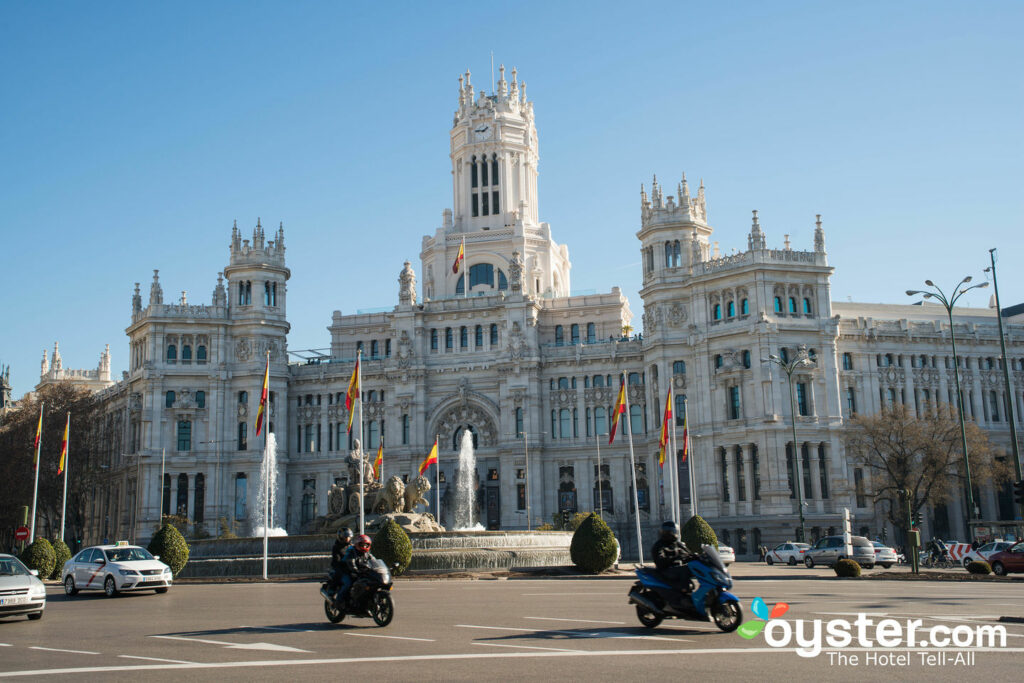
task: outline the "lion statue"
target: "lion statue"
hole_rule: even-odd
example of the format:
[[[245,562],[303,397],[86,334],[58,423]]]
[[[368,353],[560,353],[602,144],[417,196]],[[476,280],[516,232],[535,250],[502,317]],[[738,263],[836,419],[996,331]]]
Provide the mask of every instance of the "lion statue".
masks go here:
[[[414,512],[417,504],[422,503],[429,508],[429,502],[425,499],[425,494],[431,489],[431,485],[428,479],[422,476],[418,476],[417,478],[409,482],[404,491],[404,512],[410,513]]]
[[[401,478],[397,476],[392,476],[378,491],[372,507],[372,511],[378,514],[396,512],[400,512],[403,508],[405,489],[405,485]]]

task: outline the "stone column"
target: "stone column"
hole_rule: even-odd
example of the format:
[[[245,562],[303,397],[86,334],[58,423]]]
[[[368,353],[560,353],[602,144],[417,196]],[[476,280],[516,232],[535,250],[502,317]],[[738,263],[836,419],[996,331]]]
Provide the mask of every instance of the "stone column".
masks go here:
[[[723,506],[722,515],[731,515],[738,507],[738,483],[734,447],[732,446],[726,446],[725,451],[726,469],[728,480],[729,503]],[[716,459],[721,457],[723,451],[719,450],[716,454]],[[720,469],[720,461],[718,464]]]
[[[746,502],[746,514],[752,514],[754,498],[752,457],[753,444],[744,444],[742,447],[745,490]]]

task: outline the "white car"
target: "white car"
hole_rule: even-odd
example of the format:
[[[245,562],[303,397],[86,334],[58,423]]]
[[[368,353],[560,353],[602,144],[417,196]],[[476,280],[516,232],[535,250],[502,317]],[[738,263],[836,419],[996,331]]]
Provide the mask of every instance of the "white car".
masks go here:
[[[988,561],[988,558],[995,553],[1007,550],[1015,544],[1013,542],[998,541],[985,544],[981,546],[976,550],[972,550],[966,553],[963,558],[963,566],[966,568],[969,563],[973,561]]]
[[[116,545],[93,546],[82,550],[63,566],[62,573],[65,593],[70,596],[81,590],[103,590],[108,597],[112,597],[123,591],[154,590],[158,593],[165,593],[172,584],[172,570],[144,548],[120,543]]]
[[[728,566],[736,560],[734,549],[727,545],[719,543],[717,550],[719,555],[724,565]]]
[[[38,570],[30,570],[16,557],[6,554],[0,554],[0,618],[25,614],[30,620],[37,620],[42,617],[46,601],[46,587],[38,578]]]
[[[887,569],[899,563],[898,557],[894,549],[885,545],[878,541],[873,541],[872,544],[874,548],[875,556],[875,563]]]
[[[803,555],[810,546],[805,543],[786,542],[778,545],[766,554],[765,560],[768,565],[772,565],[777,562],[780,563],[785,563],[791,566],[803,563]]]

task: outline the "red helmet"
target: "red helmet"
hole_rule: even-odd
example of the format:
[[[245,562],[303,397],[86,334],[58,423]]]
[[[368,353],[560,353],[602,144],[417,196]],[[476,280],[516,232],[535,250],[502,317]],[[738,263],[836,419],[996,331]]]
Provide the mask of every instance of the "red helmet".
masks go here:
[[[362,552],[366,552],[370,550],[371,544],[371,540],[368,535],[362,534],[357,537],[354,544],[357,550]]]

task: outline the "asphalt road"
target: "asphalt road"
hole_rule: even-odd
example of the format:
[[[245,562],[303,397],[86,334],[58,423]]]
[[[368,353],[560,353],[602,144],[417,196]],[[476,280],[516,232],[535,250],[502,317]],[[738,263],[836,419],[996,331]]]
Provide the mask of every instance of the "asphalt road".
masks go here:
[[[824,652],[815,657],[800,657],[791,647],[770,647],[763,633],[748,641],[736,633],[722,634],[710,624],[670,621],[651,631],[640,626],[625,599],[631,578],[398,581],[395,588],[396,618],[390,626],[378,629],[370,619],[350,619],[336,626],[325,621],[317,583],[180,584],[164,595],[146,593],[107,598],[95,593],[66,598],[57,586],[51,587],[45,616],[39,622],[16,618],[0,620],[0,677],[19,676],[95,680],[319,680],[358,676],[365,680],[552,680],[622,681],[691,678],[710,680],[879,680],[1020,680],[1019,665],[1024,648],[1024,624],[1006,624],[1006,647],[858,648],[856,641],[837,653],[862,658],[855,664]],[[734,592],[742,598],[746,619],[752,622],[751,600],[761,596],[767,604],[788,603],[784,621],[871,618],[921,619],[918,634],[959,627],[966,633],[980,625],[995,625],[999,616],[1024,616],[1024,584],[857,581],[802,577],[787,568],[757,569],[757,574],[778,577],[766,579],[742,578],[747,568],[739,571]],[[878,655],[906,656],[906,663],[883,664]],[[925,664],[919,653],[946,658],[944,663]]]

